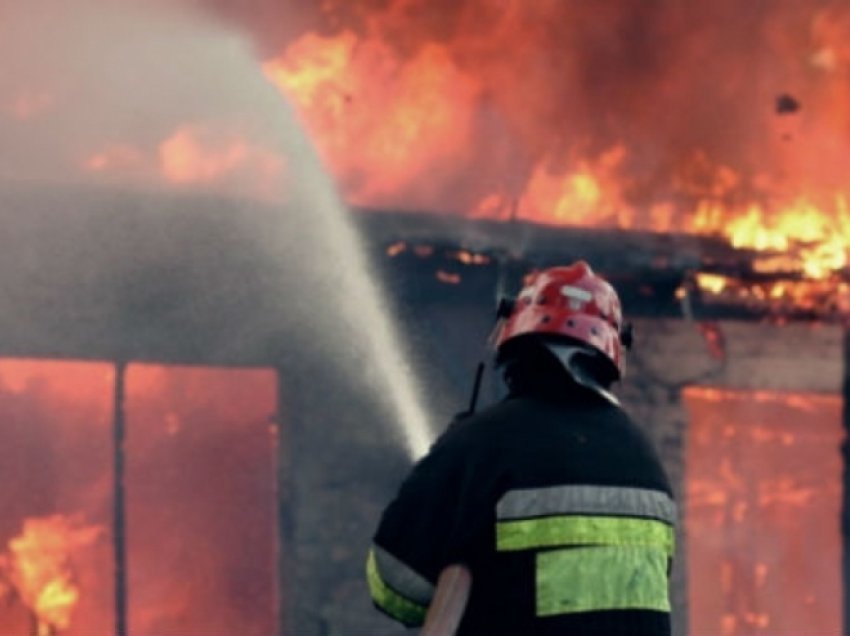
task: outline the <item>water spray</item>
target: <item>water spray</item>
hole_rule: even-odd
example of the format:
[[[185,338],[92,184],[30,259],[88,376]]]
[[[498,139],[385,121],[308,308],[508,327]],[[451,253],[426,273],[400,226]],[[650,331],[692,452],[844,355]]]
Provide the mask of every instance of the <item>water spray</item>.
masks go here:
[[[273,123],[280,129],[286,156],[292,158],[290,180],[298,185],[295,200],[287,207],[295,209],[306,208],[299,213],[310,215],[297,225],[300,242],[333,256],[323,266],[324,272],[311,272],[333,300],[350,336],[365,345],[366,355],[371,365],[366,369],[374,372],[377,392],[393,411],[404,438],[405,448],[410,459],[416,460],[427,452],[433,437],[426,412],[422,405],[415,376],[406,347],[392,318],[389,304],[366,255],[366,250],[347,209],[343,204],[309,140],[291,112],[278,98]],[[333,325],[319,332],[335,331]]]
[[[312,214],[310,221],[312,230],[322,232],[321,245],[343,265],[334,271],[343,277],[341,283],[333,292],[339,305],[340,314],[347,317],[352,335],[363,339],[378,379],[380,391],[394,411],[403,434],[408,456],[414,461],[426,453],[432,440],[431,429],[416,386],[415,376],[396,326],[392,320],[387,299],[378,285],[361,241],[345,208],[337,197],[334,185],[326,174],[300,128],[293,122],[287,136],[299,142],[298,186],[306,189]]]
[[[260,161],[234,167],[217,181],[175,184],[160,173],[165,143],[189,125],[218,142],[234,135],[258,156],[283,158],[284,174],[269,185],[269,199],[280,202],[279,234],[270,238],[275,257],[286,266],[279,292],[295,299],[290,312],[307,342],[358,382],[365,376],[372,381],[369,387],[392,412],[401,429],[409,456],[416,459],[426,451],[432,437],[401,336],[390,316],[389,307],[347,210],[286,100],[267,79],[250,40],[187,8],[131,2],[116,8],[106,0],[79,0],[60,7],[48,0],[34,0],[26,6],[11,5],[12,16],[3,24],[3,50],[18,77],[39,77],[49,85],[64,86],[66,78],[74,77],[76,94],[96,96],[81,101],[58,95],[61,118],[50,111],[34,126],[14,126],[13,131],[26,130],[25,141],[9,144],[16,150],[13,177],[101,183],[111,174],[75,162],[118,141],[133,149],[139,162],[127,177],[131,183],[155,189],[194,186],[250,199],[266,164]],[[22,33],[42,33],[37,48]],[[96,166],[109,165],[108,154]]]

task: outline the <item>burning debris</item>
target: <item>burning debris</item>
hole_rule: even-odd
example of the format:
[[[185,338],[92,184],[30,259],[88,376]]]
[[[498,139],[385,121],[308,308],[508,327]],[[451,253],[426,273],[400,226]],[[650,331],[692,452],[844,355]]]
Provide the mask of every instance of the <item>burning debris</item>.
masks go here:
[[[707,320],[730,315],[746,319],[801,320],[847,323],[850,318],[850,274],[839,246],[828,242],[790,240],[778,230],[753,232],[751,222],[736,227],[734,244],[712,236],[628,232],[614,230],[543,227],[519,222],[504,224],[469,219],[463,224],[454,224],[441,217],[407,214],[404,229],[397,222],[405,215],[365,214],[362,228],[378,239],[379,248],[399,269],[429,267],[438,281],[456,285],[454,275],[488,281],[492,288],[505,271],[522,271],[554,265],[567,255],[588,257],[602,270],[615,275],[633,313],[658,315],[678,306],[677,313],[689,320]],[[789,222],[789,228],[817,237],[818,228],[806,225],[804,214],[797,225]],[[402,241],[397,237],[405,233],[410,237]]]
[[[792,96],[786,93],[784,93],[776,97],[775,107],[776,113],[780,115],[785,115],[797,113],[801,108],[802,106],[800,102]]]

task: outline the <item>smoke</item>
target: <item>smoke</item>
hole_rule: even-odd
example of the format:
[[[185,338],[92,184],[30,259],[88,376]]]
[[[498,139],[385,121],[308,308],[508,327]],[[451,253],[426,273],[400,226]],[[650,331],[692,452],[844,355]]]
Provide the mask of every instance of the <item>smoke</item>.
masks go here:
[[[270,191],[282,174],[281,160],[264,138],[270,123],[252,108],[264,86],[248,79],[257,74],[250,41],[197,14],[150,5],[143,8],[137,3],[107,3],[84,0],[61,3],[37,1],[4,7],[0,24],[0,54],[5,59],[0,76],[0,134],[5,152],[0,157],[0,175],[6,178],[131,185],[162,189],[178,184],[212,188],[233,195],[253,196]]]
[[[333,187],[286,103],[265,77],[250,39],[191,9],[158,3],[75,1],[58,6],[45,0],[22,7],[5,7],[0,27],[0,55],[11,61],[0,80],[0,132],[6,152],[0,158],[0,176],[44,184],[63,182],[130,187],[158,191],[214,192],[236,200],[248,198],[274,202],[280,211],[271,235],[266,228],[253,227],[253,245],[281,277],[275,293],[289,321],[287,328],[317,356],[378,392],[395,419],[413,424],[412,451],[420,454],[428,439],[426,420],[412,386],[412,372],[374,275]],[[110,244],[123,245],[120,235],[97,246],[98,253],[112,255],[114,264],[101,257],[95,276],[103,290],[111,288],[116,298],[127,298],[128,281],[159,286],[163,265],[156,258],[181,252],[171,236],[160,237],[161,246],[143,246],[131,254],[110,252]],[[155,199],[122,195],[115,197],[116,210],[130,206],[142,215],[161,215]],[[238,297],[244,284],[237,280],[231,294]],[[221,343],[222,349],[233,348],[233,341]],[[365,373],[360,358],[370,360]],[[26,289],[19,292],[26,306]],[[25,289],[32,281],[18,281]]]

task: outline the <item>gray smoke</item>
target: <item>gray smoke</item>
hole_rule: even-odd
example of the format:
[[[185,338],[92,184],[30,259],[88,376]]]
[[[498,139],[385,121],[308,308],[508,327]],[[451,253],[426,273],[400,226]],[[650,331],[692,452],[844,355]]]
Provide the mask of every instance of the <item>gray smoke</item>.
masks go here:
[[[338,196],[286,103],[263,75],[251,39],[194,10],[158,4],[77,0],[59,5],[43,0],[23,6],[5,6],[0,24],[0,55],[9,60],[0,79],[0,137],[4,151],[0,161],[0,176],[19,190],[22,181],[43,192],[58,184],[96,186],[97,196],[62,197],[61,205],[42,198],[40,207],[73,209],[75,220],[87,210],[104,215],[112,204],[119,219],[137,215],[109,236],[109,221],[91,237],[63,224],[62,216],[47,214],[55,234],[70,237],[57,250],[72,264],[86,259],[91,300],[108,292],[114,305],[136,306],[140,339],[145,322],[204,314],[232,319],[235,302],[258,277],[275,314],[261,311],[222,338],[216,351],[202,353],[210,360],[238,357],[238,348],[248,341],[255,348],[274,332],[292,334],[292,341],[337,370],[349,371],[351,381],[379,394],[396,421],[410,427],[406,434],[412,454],[421,453],[428,441],[427,426],[412,384],[412,373],[379,288]],[[216,237],[181,233],[178,219],[205,214],[217,217],[230,212],[246,247],[244,258],[231,254],[215,257]],[[14,295],[19,328],[35,317],[27,295],[35,286],[33,277],[44,275],[44,264],[30,262],[31,272],[11,262],[10,295]],[[7,208],[27,205],[17,198],[6,202],[7,235],[30,236],[24,209],[17,219]],[[181,301],[181,286],[203,285],[227,282],[206,305],[188,295]],[[169,163],[166,142],[188,138],[189,158]],[[216,270],[225,260],[245,269],[247,279]],[[174,199],[174,192],[222,196],[228,200]],[[250,212],[266,219],[265,225],[239,224]],[[245,263],[259,257],[268,272],[252,271]],[[59,276],[70,270],[59,257],[52,266]],[[125,249],[135,232],[139,240],[136,248]],[[282,314],[287,324],[269,324]]]

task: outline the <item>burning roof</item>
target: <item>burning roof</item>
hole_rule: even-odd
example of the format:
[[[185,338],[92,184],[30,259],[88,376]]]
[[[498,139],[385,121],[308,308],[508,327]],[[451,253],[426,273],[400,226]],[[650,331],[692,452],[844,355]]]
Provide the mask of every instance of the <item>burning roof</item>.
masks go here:
[[[177,0],[154,9],[135,2],[109,12],[92,0],[78,0],[70,10],[39,1],[10,12],[0,50],[12,65],[0,83],[0,129],[17,160],[0,168],[8,176],[220,194],[281,204],[299,184],[291,182],[288,167],[301,161],[302,145],[283,142],[276,121],[292,105],[348,204],[360,208],[427,212],[503,223],[580,228],[697,238],[675,238],[655,263],[689,259],[696,263],[678,272],[680,300],[702,299],[785,316],[833,317],[847,313],[850,186],[842,168],[850,158],[848,93],[843,79],[849,63],[850,12],[838,3],[785,0],[744,6],[734,0],[685,4],[671,0],[649,3],[543,1],[494,3],[484,0],[424,2],[409,0],[303,3],[299,6],[216,2],[219,21],[185,10]],[[457,273],[440,267],[442,282],[457,285]],[[19,33],[44,32],[41,49]],[[467,249],[468,234],[461,234],[450,249]],[[496,252],[504,247],[492,231],[493,244],[477,248]],[[592,256],[562,249],[555,257]],[[237,38],[226,22],[248,30]],[[625,250],[620,234],[611,250]],[[638,262],[649,252],[636,246]],[[408,239],[402,231],[387,243]],[[718,248],[716,238],[734,249]],[[56,11],[71,11],[58,21]]]

